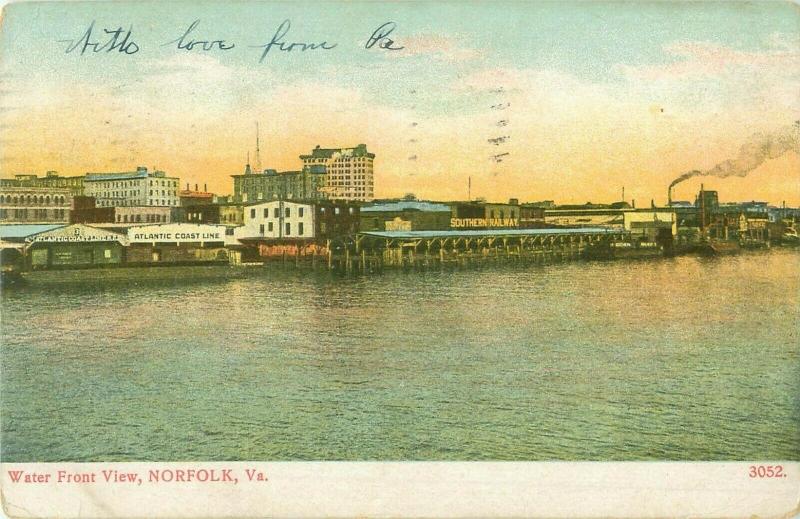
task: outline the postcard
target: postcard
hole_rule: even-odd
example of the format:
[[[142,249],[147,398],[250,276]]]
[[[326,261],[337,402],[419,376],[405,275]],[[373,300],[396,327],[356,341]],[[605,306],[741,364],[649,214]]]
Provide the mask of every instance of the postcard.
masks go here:
[[[7,2],[0,23],[0,491],[4,514],[10,518],[195,517],[616,517],[781,518],[798,514],[800,495],[800,8],[791,2],[233,1],[121,1]]]

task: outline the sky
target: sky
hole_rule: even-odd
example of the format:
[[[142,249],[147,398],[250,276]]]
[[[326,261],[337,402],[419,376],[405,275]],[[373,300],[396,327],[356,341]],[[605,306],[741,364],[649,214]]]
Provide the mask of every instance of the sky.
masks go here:
[[[0,176],[55,170],[64,175],[131,170],[142,164],[225,195],[233,190],[230,175],[242,173],[249,152],[254,162],[256,121],[260,128],[260,166],[290,171],[301,167],[298,156],[316,147],[351,147],[363,142],[375,155],[375,189],[377,198],[414,194],[425,199],[466,199],[471,178],[471,196],[500,202],[512,197],[523,201],[554,200],[558,203],[606,202],[635,199],[637,207],[666,203],[668,183],[688,170],[707,170],[732,157],[755,134],[772,132],[800,120],[800,7],[788,2],[303,2],[185,2],[12,3],[4,8],[0,37]],[[800,206],[800,155],[791,151],[764,162],[745,177],[695,177],[676,185],[674,199],[693,201],[701,181],[724,201],[762,200]],[[79,41],[93,22],[92,41],[107,42],[103,29],[130,28],[138,53],[65,51]],[[261,62],[262,52],[285,19],[291,24],[282,41],[335,45],[331,50],[279,51],[273,46]],[[225,40],[228,50],[179,49],[175,41],[198,19],[189,40]],[[395,50],[364,48],[374,30],[392,21]]]

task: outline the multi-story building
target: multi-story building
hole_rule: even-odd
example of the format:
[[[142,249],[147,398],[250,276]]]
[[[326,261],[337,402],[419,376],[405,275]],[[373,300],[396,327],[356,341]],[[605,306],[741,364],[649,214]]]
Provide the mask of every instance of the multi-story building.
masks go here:
[[[69,189],[38,187],[0,187],[0,223],[68,223],[72,202],[72,194]]]
[[[269,239],[290,238],[312,238],[314,233],[313,223],[314,205],[307,203],[300,203],[280,200],[256,203],[244,207],[244,225],[236,230],[234,235],[238,238],[265,238]]]
[[[239,175],[232,175],[234,182],[234,201],[244,203],[252,203],[264,200],[320,200],[329,197],[325,191],[326,181],[326,171],[324,166],[320,165],[304,167],[301,171],[289,171],[279,172],[273,169],[267,169],[262,172],[253,172],[248,163],[243,174]]]
[[[32,174],[18,174],[12,179],[0,179],[0,186],[5,187],[38,187],[68,189],[73,196],[79,196],[83,194],[83,186],[84,176],[61,177],[54,171],[47,171],[45,177],[38,177]]]
[[[327,174],[327,184],[325,188],[328,198],[336,200],[363,201],[372,201],[374,197],[374,183],[373,166],[375,154],[368,152],[365,144],[360,144],[353,148],[321,148],[318,144],[310,154],[299,156],[305,166],[325,166]]]
[[[321,240],[352,235],[359,231],[359,209],[358,205],[342,201],[300,202],[277,200],[244,206],[244,225],[235,229],[234,235],[239,239],[246,240]]]
[[[145,206],[177,207],[179,203],[178,189],[179,181],[177,177],[167,177],[163,171],[157,171],[149,172],[146,167],[139,166],[136,171],[113,173],[87,173],[84,182],[84,193],[95,198],[98,207]]]

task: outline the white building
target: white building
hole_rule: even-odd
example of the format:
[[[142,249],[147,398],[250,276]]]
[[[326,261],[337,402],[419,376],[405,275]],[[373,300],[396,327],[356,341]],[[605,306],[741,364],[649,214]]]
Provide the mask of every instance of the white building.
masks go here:
[[[84,180],[84,195],[95,197],[97,207],[144,206],[152,206],[175,207],[179,206],[179,179],[175,177],[167,177],[163,171],[148,172],[147,167],[137,167],[137,171],[114,173],[87,173]]]
[[[258,238],[275,239],[284,238],[303,239],[314,238],[315,234],[314,223],[314,205],[280,200],[276,200],[244,206],[244,225],[235,229],[235,237],[239,239]]]
[[[374,185],[373,164],[375,155],[368,152],[365,144],[360,144],[353,148],[324,149],[318,146],[308,155],[300,155],[304,165],[310,167],[320,165],[325,165],[327,176],[325,189],[329,199],[355,201],[372,201],[374,197]]]

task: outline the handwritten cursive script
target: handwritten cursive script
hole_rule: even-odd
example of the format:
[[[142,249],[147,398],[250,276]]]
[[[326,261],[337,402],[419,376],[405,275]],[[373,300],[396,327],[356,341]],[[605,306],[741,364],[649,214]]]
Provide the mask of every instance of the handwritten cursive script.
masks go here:
[[[379,48],[387,50],[401,50],[406,47],[400,46],[396,46],[394,40],[388,37],[393,32],[396,27],[396,23],[391,21],[383,24],[374,31],[368,40],[365,46],[366,49],[370,49],[377,44]]]
[[[287,19],[282,22],[268,44],[257,46],[264,49],[259,62],[262,63],[274,46],[277,50],[289,52],[296,49],[301,51],[312,50],[330,50],[336,47],[336,43],[330,44],[326,41],[319,43],[287,43],[283,41],[291,26],[291,22]]]
[[[197,19],[189,25],[186,31],[178,38],[162,45],[165,46],[173,44],[177,44],[177,49],[191,51],[197,47],[204,51],[210,51],[215,49],[222,50],[229,50],[235,47],[235,43],[230,43],[220,39],[214,40],[196,40],[189,38],[190,35],[199,24],[201,20]]]
[[[116,51],[123,54],[128,55],[134,54],[140,50],[139,45],[132,39],[132,25],[125,33],[123,37],[123,27],[112,30],[103,28],[103,32],[109,37],[105,42],[93,41],[94,19],[84,33],[78,40],[59,40],[60,43],[68,43],[64,53],[68,54],[80,48],[80,54],[82,55],[88,50],[95,53]]]

